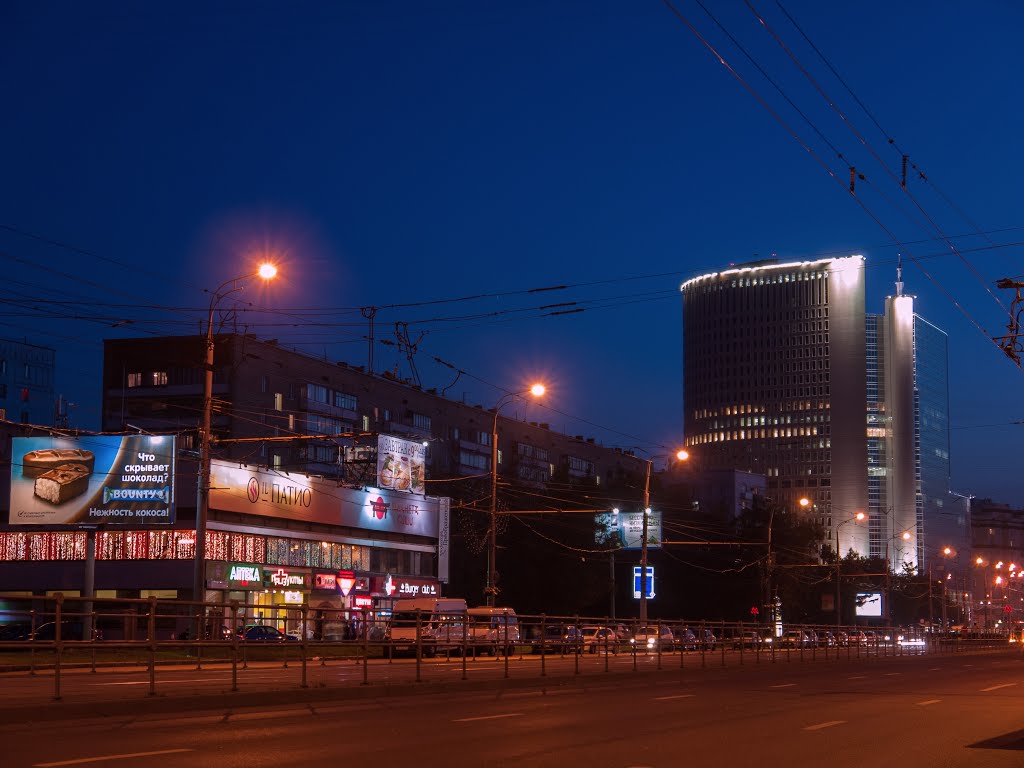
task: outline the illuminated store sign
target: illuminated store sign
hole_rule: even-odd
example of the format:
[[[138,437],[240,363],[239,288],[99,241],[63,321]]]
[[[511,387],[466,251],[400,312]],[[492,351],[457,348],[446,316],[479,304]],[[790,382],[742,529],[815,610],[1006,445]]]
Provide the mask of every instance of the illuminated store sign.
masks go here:
[[[211,464],[210,507],[225,511],[387,532],[400,533],[435,539],[439,536],[439,500],[410,492],[384,488],[364,490],[338,487],[335,482],[294,473],[268,470],[214,460]]]
[[[262,576],[261,569],[255,566],[237,565],[232,565],[229,571],[228,580],[234,582],[257,582],[262,583]]]
[[[265,568],[263,574],[263,581],[265,586],[276,588],[298,587],[302,588],[308,586],[308,574],[290,572],[282,568]]]
[[[374,578],[373,592],[397,599],[401,598],[424,597],[436,597],[440,595],[439,582],[432,580],[393,576],[389,573],[385,578]]]
[[[314,577],[314,588],[318,590],[336,590],[338,587],[338,582],[337,577],[333,574],[316,573]]]

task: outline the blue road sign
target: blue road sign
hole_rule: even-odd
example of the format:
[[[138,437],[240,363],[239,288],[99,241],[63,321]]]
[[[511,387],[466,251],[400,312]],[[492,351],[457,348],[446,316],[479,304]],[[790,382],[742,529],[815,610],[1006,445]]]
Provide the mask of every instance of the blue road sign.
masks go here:
[[[634,599],[640,599],[641,595],[641,566],[634,566],[633,571],[633,587]],[[655,597],[654,580],[654,567],[648,564],[646,582],[647,590],[647,599],[651,599]]]

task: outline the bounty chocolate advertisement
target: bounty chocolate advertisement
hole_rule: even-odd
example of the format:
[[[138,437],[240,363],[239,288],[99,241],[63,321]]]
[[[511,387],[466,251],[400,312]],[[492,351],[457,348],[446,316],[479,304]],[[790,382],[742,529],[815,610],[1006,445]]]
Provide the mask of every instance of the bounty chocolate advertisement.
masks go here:
[[[174,522],[175,436],[129,435],[99,435],[72,438],[60,437],[12,438],[11,488],[9,525],[69,525],[122,524],[145,526],[169,524]]]

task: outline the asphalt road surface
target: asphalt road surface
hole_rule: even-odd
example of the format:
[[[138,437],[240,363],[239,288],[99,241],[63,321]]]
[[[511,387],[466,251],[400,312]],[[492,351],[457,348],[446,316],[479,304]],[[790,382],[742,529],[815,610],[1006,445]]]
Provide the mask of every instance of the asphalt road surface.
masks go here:
[[[168,698],[178,709],[160,714],[130,713],[63,721],[11,723],[0,727],[0,764],[6,767],[107,766],[174,768],[185,766],[257,767],[324,766],[607,766],[612,767],[765,766],[967,766],[982,768],[1024,765],[1024,660],[1019,654],[1001,653],[985,655],[903,657],[810,664],[784,663],[563,677],[514,686],[497,677],[465,688],[441,683],[371,688],[377,695],[346,699],[347,688],[329,700],[281,703],[273,692],[256,693],[226,707],[196,710],[191,697]]]

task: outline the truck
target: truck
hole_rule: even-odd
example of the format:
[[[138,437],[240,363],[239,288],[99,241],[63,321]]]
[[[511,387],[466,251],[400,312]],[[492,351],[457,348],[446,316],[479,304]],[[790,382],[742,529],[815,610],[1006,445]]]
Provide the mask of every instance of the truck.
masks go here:
[[[476,653],[487,653],[493,656],[499,653],[507,653],[514,650],[520,639],[520,628],[515,610],[511,608],[483,606],[468,609],[468,643]]]
[[[467,639],[467,604],[465,599],[451,598],[420,597],[396,600],[393,606],[389,634],[391,652],[396,655],[417,653],[417,643],[421,644],[423,656],[432,657],[439,651],[460,651]]]

